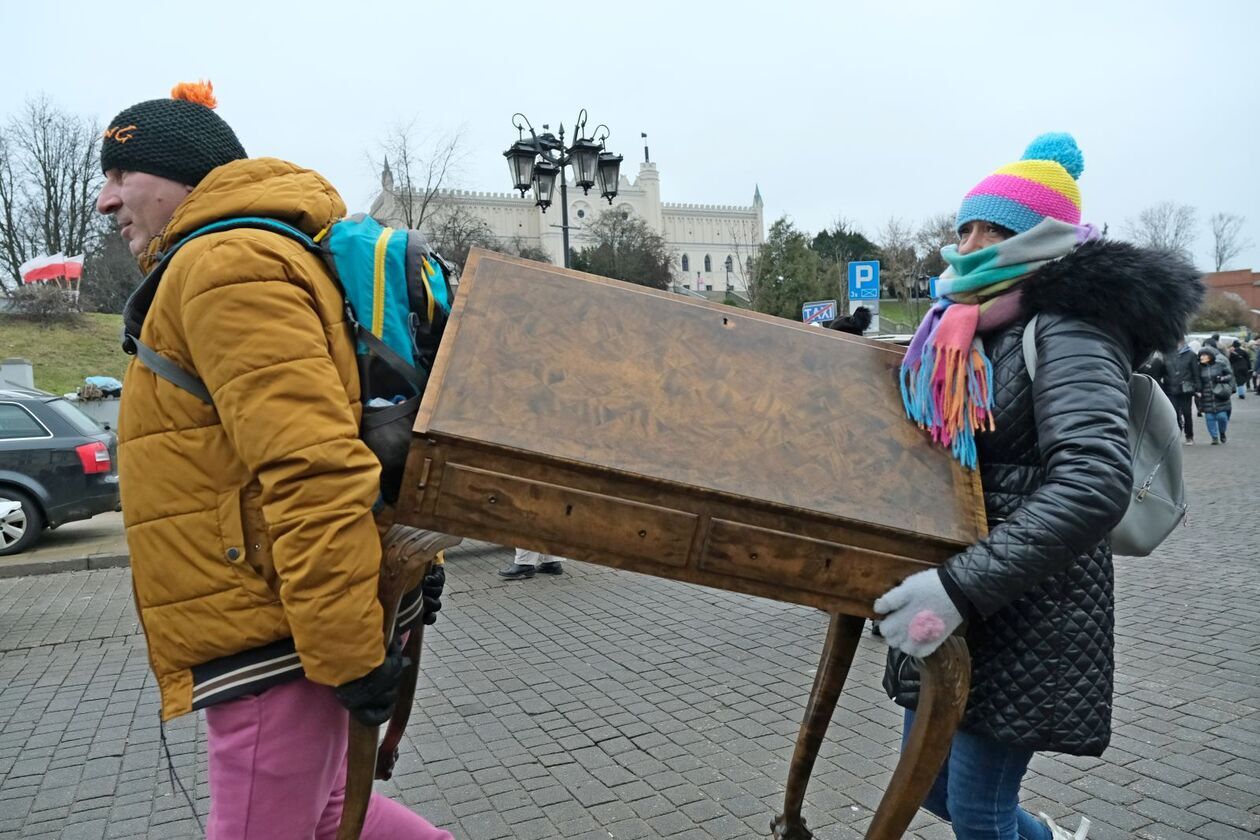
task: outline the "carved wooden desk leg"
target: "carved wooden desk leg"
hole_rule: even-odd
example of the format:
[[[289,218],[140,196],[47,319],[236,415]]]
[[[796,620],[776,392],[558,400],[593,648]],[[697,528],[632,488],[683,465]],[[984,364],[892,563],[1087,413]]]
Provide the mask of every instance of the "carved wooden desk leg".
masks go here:
[[[834,613],[831,617],[828,633],[794,752],[786,787],[784,812],[771,821],[772,837],[776,840],[807,840],[813,836],[806,827],[801,814],[805,793],[814,764],[851,665],[864,625],[864,618]]]
[[[946,640],[937,651],[920,663],[922,682],[919,704],[908,739],[892,778],[866,834],[866,840],[895,840],[901,838],[930,789],[948,753],[951,741],[964,712],[969,690],[971,667],[966,641],[954,635]]]

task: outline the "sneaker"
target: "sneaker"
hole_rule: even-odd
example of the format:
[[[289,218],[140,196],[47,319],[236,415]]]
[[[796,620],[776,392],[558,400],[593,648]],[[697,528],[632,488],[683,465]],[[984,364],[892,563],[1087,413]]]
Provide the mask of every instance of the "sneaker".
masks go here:
[[[527,579],[532,578],[535,574],[536,570],[533,565],[526,565],[515,563],[498,572],[499,576],[509,580]]]
[[[1067,829],[1057,825],[1055,821],[1042,812],[1037,815],[1049,827],[1053,840],[1087,840],[1087,835],[1092,822],[1088,819],[1082,816],[1077,830],[1073,833]]]
[[[1220,443],[1219,439],[1215,438],[1214,437],[1211,441],[1211,445],[1217,445]]]
[[[1194,440],[1192,439],[1187,439],[1184,443],[1184,445],[1189,446],[1193,446],[1194,444]]]
[[[1227,441],[1226,433],[1223,430],[1220,435],[1220,442],[1224,445]]]
[[[539,564],[536,568],[537,573],[555,575],[559,575],[563,574],[562,562],[558,561],[550,561]]]

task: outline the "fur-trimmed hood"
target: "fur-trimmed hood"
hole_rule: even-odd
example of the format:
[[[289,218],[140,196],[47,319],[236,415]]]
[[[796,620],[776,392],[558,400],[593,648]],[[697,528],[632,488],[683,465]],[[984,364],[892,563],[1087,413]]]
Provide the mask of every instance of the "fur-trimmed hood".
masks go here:
[[[1098,240],[1084,244],[1059,260],[1042,267],[1022,283],[1022,303],[1027,312],[1069,315],[1087,320],[1126,340],[1135,366],[1157,350],[1168,352],[1176,349],[1185,336],[1189,320],[1198,309],[1205,294],[1200,272],[1181,256],[1114,240]]]

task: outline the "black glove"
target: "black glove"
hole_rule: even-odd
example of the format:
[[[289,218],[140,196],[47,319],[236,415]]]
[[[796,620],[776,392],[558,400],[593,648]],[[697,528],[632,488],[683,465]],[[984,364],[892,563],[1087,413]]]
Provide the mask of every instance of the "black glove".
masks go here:
[[[366,726],[379,726],[391,718],[398,694],[400,681],[404,672],[411,663],[409,658],[402,655],[400,645],[394,644],[390,649],[382,663],[364,676],[335,688],[335,694],[339,702],[346,707],[354,718]]]
[[[444,591],[445,577],[444,565],[434,564],[424,578],[421,589],[423,601],[423,625],[431,625],[436,622],[438,613],[442,607],[440,599]]]

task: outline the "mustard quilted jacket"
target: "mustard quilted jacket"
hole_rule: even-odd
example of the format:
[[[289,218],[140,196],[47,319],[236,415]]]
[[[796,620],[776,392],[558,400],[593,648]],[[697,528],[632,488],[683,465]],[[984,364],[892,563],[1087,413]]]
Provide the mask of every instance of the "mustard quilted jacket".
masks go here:
[[[354,351],[337,288],[319,259],[288,238],[256,229],[208,234],[186,244],[168,265],[139,337],[146,345],[203,379],[213,396],[213,408],[132,360],[125,378],[119,421],[120,478],[135,597],[162,698],[163,720],[191,711],[192,667],[291,637],[309,680],[335,686],[365,674],[383,660],[382,615],[376,596],[381,547],[370,510],[379,491],[378,462],[358,437],[360,406]],[[340,196],[321,176],[278,159],[240,160],[213,170],[186,198],[141,260],[147,271],[161,252],[198,227],[219,219],[245,215],[278,218],[313,236],[346,211]]]

